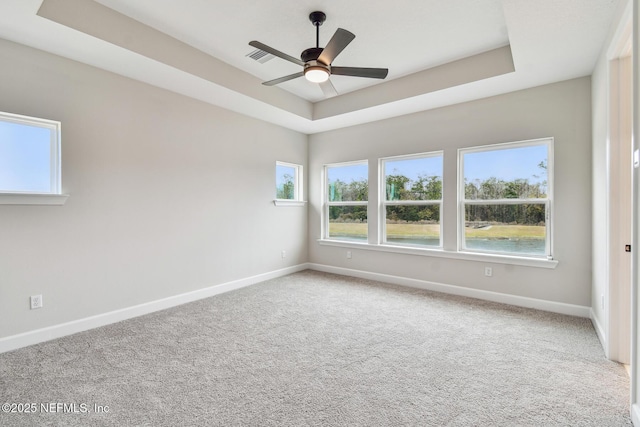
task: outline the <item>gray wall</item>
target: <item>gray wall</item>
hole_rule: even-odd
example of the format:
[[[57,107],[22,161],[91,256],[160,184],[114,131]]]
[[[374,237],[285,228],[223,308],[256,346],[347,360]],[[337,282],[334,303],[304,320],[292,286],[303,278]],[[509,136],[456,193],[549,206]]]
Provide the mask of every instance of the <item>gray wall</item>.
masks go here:
[[[16,44],[0,40],[0,59],[11,66],[0,67],[0,110],[62,121],[63,191],[72,195],[65,206],[0,206],[0,338],[87,317],[309,262],[587,306],[591,304],[591,121],[590,78],[583,78],[360,126],[308,136],[256,120],[100,70]],[[344,248],[320,246],[320,183],[323,163],[367,159],[374,165],[379,157],[445,149],[445,248],[455,249],[456,150],[461,147],[555,136],[555,257],[560,261],[556,269],[549,269],[350,249],[354,257],[347,261]],[[275,160],[305,164],[309,208],[273,207]],[[29,311],[28,296],[43,293],[44,309]],[[483,277],[484,265],[493,266],[493,278]],[[287,258],[281,259],[280,251],[287,250]]]
[[[307,164],[307,136],[68,60],[5,41],[0,41],[0,111],[62,121],[62,191],[71,195],[65,206],[0,206],[0,338],[151,301],[307,262],[307,208],[275,207],[275,160]],[[43,294],[44,309],[29,310],[29,295]],[[280,250],[287,250],[287,258],[281,259]]]
[[[311,136],[309,147],[309,222],[310,262],[314,263],[503,293],[583,306],[591,306],[591,118],[590,77],[576,79],[453,106]],[[321,236],[321,181],[323,164],[368,159],[370,168],[370,183],[378,179],[374,167],[380,157],[444,150],[444,214],[445,249],[456,250],[456,149],[487,144],[533,139],[542,137],[555,137],[555,190],[554,257],[560,262],[555,269],[530,267],[352,249],[353,259],[346,259],[346,248],[319,245],[317,241]],[[484,277],[484,265],[493,267],[493,278]],[[375,209],[369,209],[369,221],[375,221]]]

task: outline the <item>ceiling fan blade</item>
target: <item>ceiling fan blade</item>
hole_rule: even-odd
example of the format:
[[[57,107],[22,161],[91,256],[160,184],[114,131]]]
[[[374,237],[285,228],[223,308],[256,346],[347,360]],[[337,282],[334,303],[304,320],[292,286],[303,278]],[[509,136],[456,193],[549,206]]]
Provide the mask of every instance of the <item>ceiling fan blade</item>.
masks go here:
[[[296,58],[286,54],[257,41],[250,41],[249,45],[269,53],[280,58],[301,66],[304,66],[304,62]]]
[[[271,86],[291,80],[296,78],[301,77],[305,74],[301,71],[301,72],[296,73],[272,80],[264,82],[262,84],[267,86]]]
[[[319,84],[324,94],[327,98],[333,97],[338,95],[338,93],[334,86],[330,80],[326,80],[326,81]]]
[[[386,78],[388,73],[388,69],[384,68],[371,68],[349,67],[331,67],[331,73],[334,75],[338,75],[358,77],[362,77],[382,79]]]
[[[355,35],[348,31],[341,28],[338,28],[318,58],[318,61],[323,63],[329,66],[333,61],[347,46],[355,37]]]

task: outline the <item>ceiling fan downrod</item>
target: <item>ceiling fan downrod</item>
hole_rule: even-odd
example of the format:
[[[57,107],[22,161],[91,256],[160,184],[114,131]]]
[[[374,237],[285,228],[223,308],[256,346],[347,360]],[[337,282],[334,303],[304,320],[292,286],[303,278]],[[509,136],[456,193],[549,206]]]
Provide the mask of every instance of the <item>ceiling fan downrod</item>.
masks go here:
[[[326,14],[320,11],[315,11],[315,12],[310,13],[309,18],[312,23],[316,28],[316,48],[319,48],[319,27],[323,24],[326,19]]]

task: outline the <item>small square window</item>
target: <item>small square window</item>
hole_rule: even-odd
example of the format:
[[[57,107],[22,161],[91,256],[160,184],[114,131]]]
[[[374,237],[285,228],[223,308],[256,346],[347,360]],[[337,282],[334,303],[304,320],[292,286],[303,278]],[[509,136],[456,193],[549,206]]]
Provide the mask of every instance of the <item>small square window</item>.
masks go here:
[[[303,204],[302,179],[302,166],[296,164],[281,162],[276,162],[276,194],[275,205],[286,205],[290,206]]]
[[[0,204],[46,204],[57,205],[64,204],[68,196],[61,195],[61,171],[60,122],[0,112]]]
[[[60,194],[60,123],[52,121],[4,113],[0,113],[0,193],[56,194]]]

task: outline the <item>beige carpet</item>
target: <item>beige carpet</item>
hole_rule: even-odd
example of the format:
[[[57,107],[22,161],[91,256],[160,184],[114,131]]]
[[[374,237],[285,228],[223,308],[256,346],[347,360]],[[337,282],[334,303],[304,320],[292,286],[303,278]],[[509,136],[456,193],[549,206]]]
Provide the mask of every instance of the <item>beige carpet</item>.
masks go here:
[[[209,425],[227,426],[631,426],[628,414],[629,379],[623,367],[606,359],[589,320],[553,314],[310,271],[306,271],[161,312],[0,355],[0,403],[36,404],[35,413],[0,413],[0,426],[72,425],[147,426]],[[94,404],[105,410],[96,414]]]

